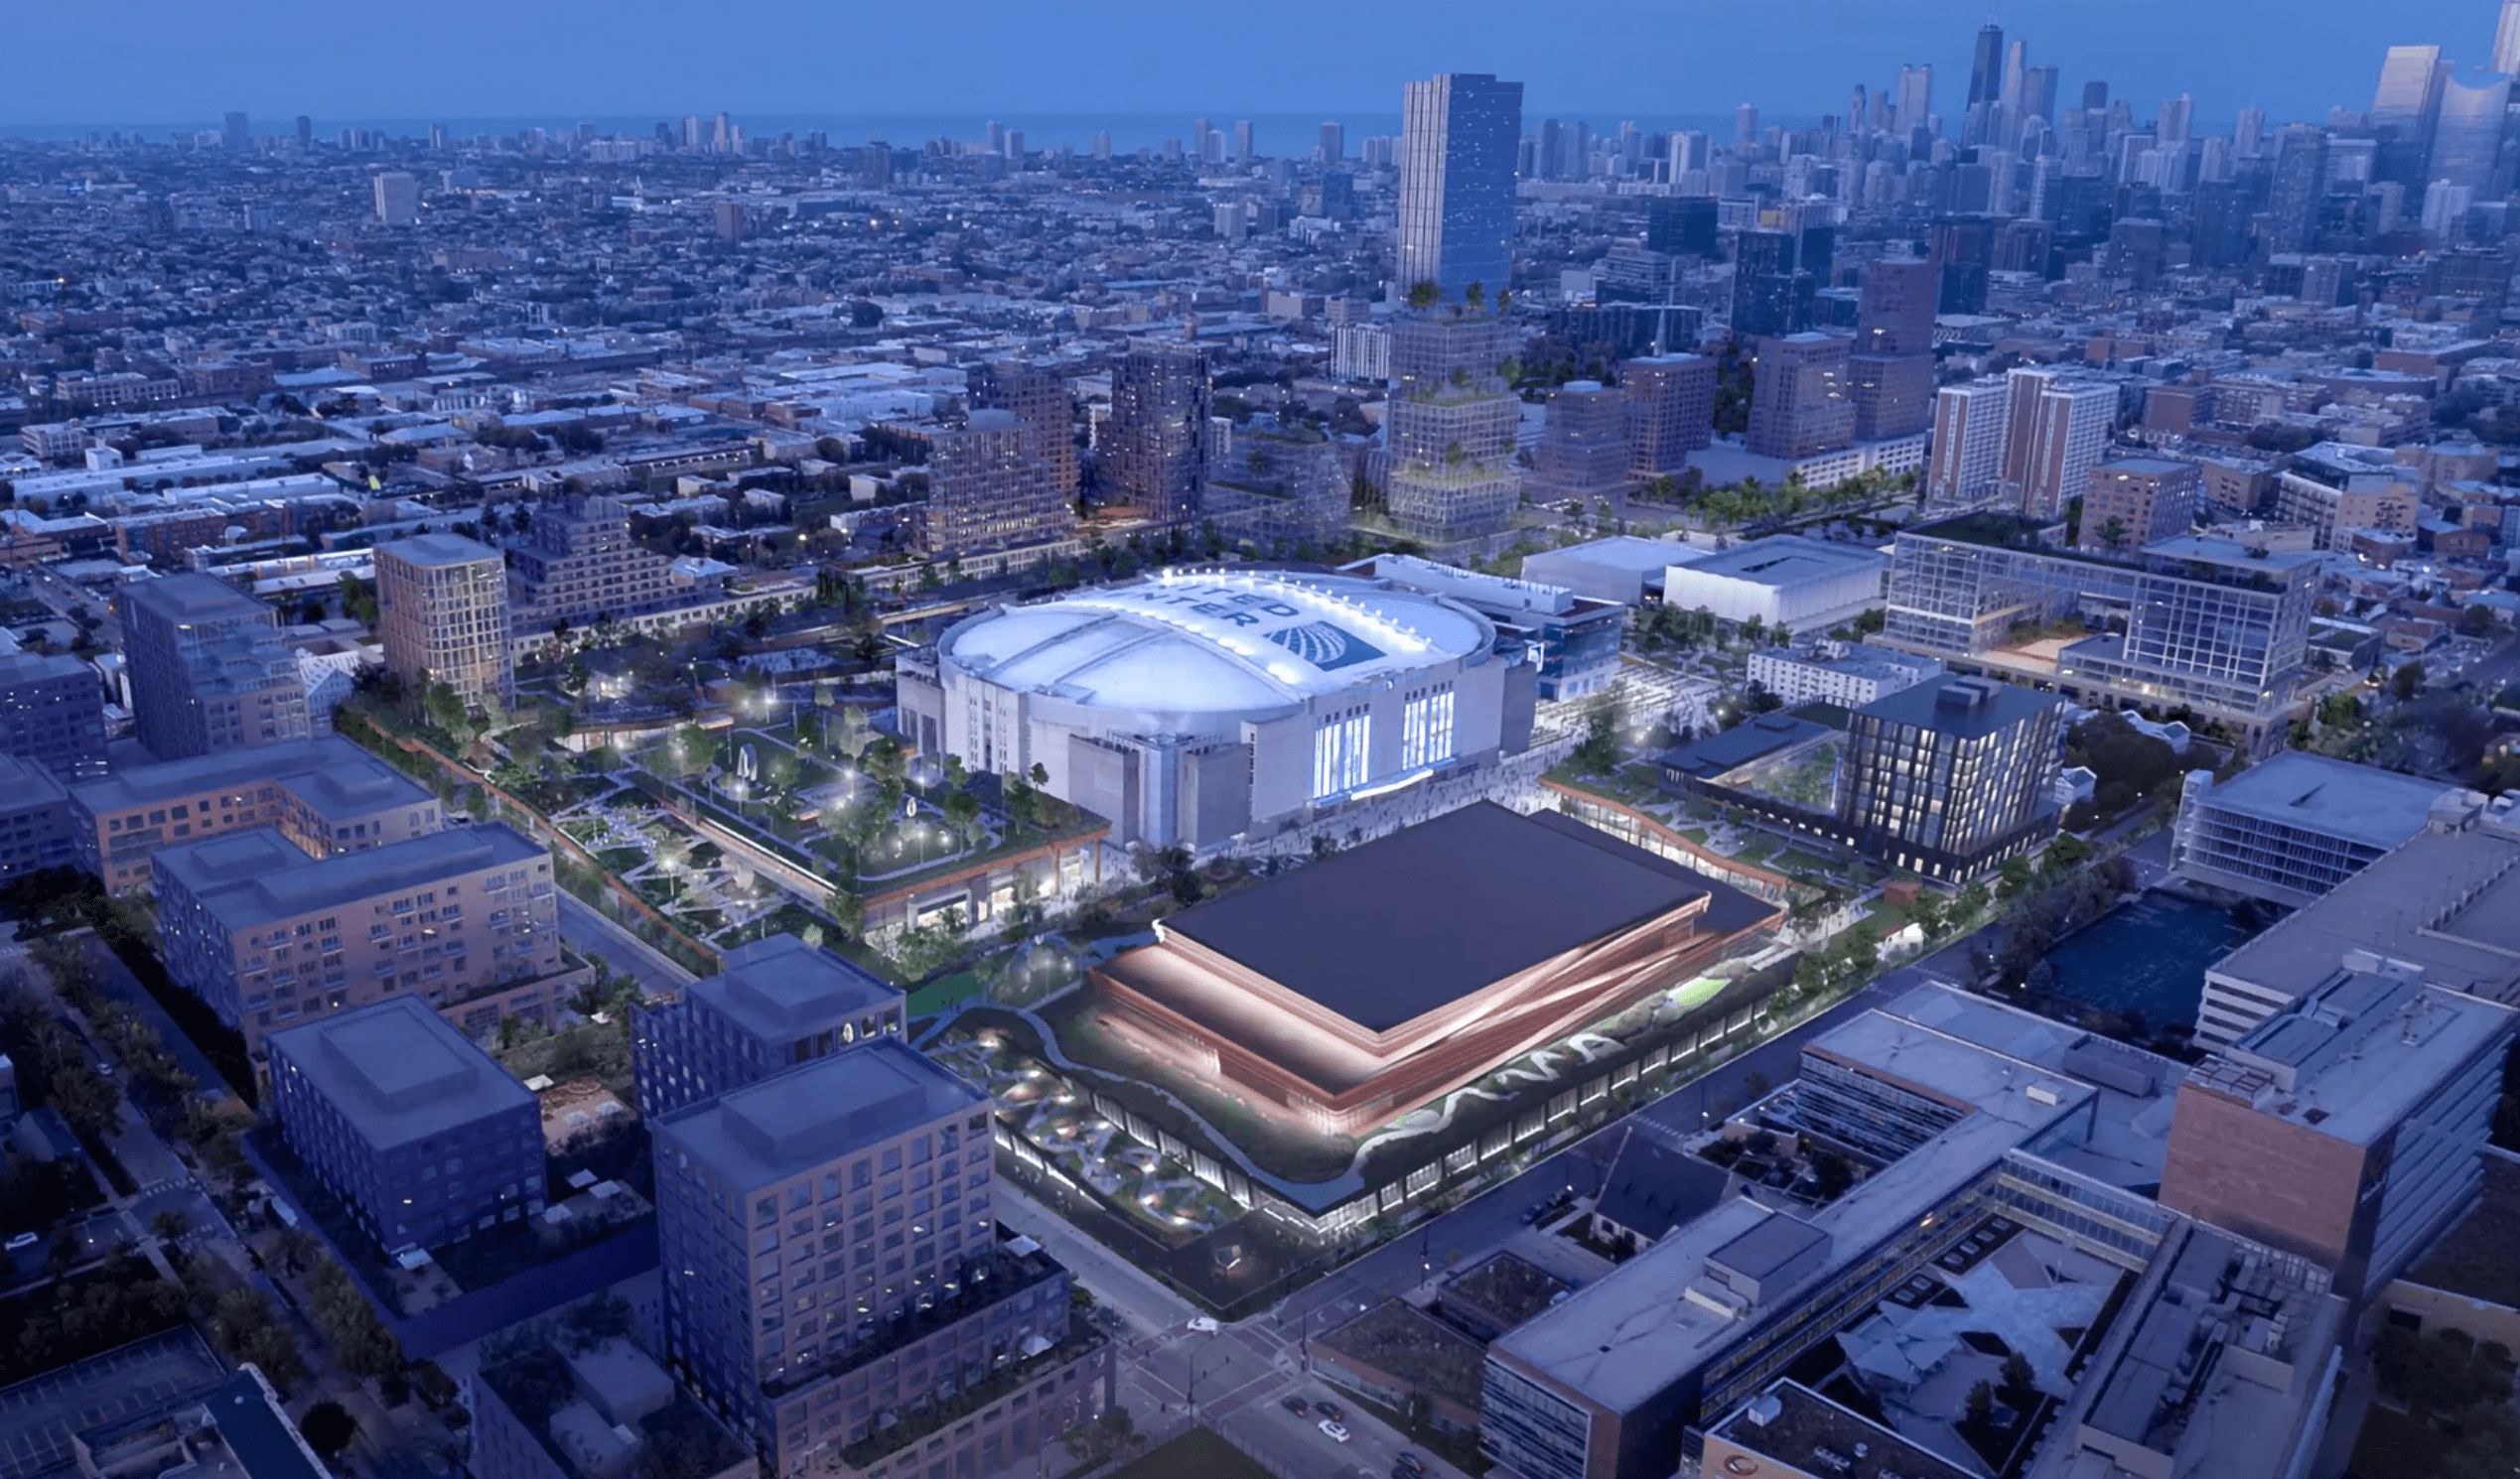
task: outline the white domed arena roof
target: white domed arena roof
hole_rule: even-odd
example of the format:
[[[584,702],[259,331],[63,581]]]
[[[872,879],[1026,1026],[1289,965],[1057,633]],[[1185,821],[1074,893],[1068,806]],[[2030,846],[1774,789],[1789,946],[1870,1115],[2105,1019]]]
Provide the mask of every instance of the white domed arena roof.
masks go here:
[[[957,624],[940,639],[940,658],[998,687],[1052,695],[1101,708],[1159,713],[1215,713],[1277,709],[1485,652],[1496,638],[1488,620],[1441,598],[1386,589],[1367,579],[1278,572],[1167,571],[1127,585],[1090,588],[1033,605],[985,612]]]

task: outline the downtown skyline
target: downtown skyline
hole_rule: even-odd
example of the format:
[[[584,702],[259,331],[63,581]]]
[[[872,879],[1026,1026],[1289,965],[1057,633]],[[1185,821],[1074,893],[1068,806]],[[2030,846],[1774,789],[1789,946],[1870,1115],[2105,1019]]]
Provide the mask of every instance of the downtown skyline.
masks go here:
[[[828,70],[770,71],[750,47],[689,52],[673,27],[641,23],[634,4],[607,29],[469,3],[448,7],[441,25],[413,34],[379,18],[328,16],[324,28],[246,26],[235,13],[198,14],[173,6],[133,6],[109,39],[74,12],[28,15],[18,33],[38,53],[116,47],[114,68],[22,77],[0,109],[0,135],[210,127],[228,109],[375,128],[409,120],[561,124],[714,111],[813,120],[1075,119],[1086,137],[1039,139],[1082,147],[1094,126],[1085,99],[1127,98],[1105,118],[1163,115],[1340,118],[1355,136],[1375,131],[1403,75],[1488,70],[1525,80],[1527,115],[1680,127],[1751,101],[1776,122],[1807,122],[1842,109],[1848,86],[1892,83],[1901,64],[1932,64],[1945,112],[1957,116],[1983,10],[1952,0],[1906,4],[1837,3],[1827,28],[1809,28],[1768,13],[1703,14],[1701,6],[1613,5],[1586,25],[1529,25],[1527,14],[1488,4],[1365,13],[1299,4],[1227,47],[1151,50],[1158,26],[1121,5],[1102,28],[1044,23],[1029,13],[989,4],[953,58],[935,57],[909,17],[833,17],[790,4],[750,4],[725,22],[731,34],[781,35],[835,59]],[[2199,122],[2226,121],[2248,105],[2276,118],[2317,121],[2329,106],[2364,106],[2371,58],[2390,45],[2435,41],[2465,67],[2489,59],[2495,8],[2472,0],[2419,0],[2381,12],[2348,3],[2184,7],[2149,2],[2138,6],[2012,5],[1997,17],[2008,37],[2030,40],[2033,64],[2059,66],[2068,92],[2095,78],[2145,105],[2185,91],[2195,96]],[[334,66],[346,50],[404,59],[387,73]],[[905,67],[858,66],[870,51],[910,60]],[[1634,44],[1595,46],[1607,29]],[[2183,45],[2154,46],[2170,27]],[[1350,39],[1326,48],[1324,27]],[[295,6],[245,7],[285,17]],[[562,77],[550,59],[572,57]]]

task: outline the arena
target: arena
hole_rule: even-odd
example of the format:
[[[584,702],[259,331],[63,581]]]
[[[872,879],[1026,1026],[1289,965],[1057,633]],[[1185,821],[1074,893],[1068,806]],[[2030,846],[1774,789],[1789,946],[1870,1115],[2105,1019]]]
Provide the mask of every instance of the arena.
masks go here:
[[[1537,669],[1486,617],[1449,599],[1394,589],[1372,578],[1236,569],[1179,570],[976,614],[946,629],[934,647],[900,664],[902,725],[922,755],[958,755],[973,771],[1046,775],[1048,792],[1110,820],[1115,840],[1207,851],[1276,832],[1340,806],[1393,792],[1439,773],[1522,749],[1529,742]]]
[[[1103,1024],[1168,1072],[1231,1096],[1262,1117],[1330,1135],[1356,1136],[1474,1082],[1520,1054],[1561,1039],[1766,941],[1782,916],[1779,907],[1553,812],[1524,816],[1481,802],[1158,921],[1156,943],[1125,952],[1093,970]]]

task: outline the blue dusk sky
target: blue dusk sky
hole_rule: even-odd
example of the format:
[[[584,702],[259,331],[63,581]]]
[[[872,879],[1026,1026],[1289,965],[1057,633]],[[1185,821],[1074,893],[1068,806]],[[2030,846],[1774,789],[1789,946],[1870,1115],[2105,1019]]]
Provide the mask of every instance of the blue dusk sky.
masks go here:
[[[1281,0],[1259,5],[1204,5],[1175,0],[947,0],[939,5],[861,0],[438,0],[423,6],[355,6],[252,0],[118,0],[87,4],[24,2],[11,8],[10,51],[45,64],[16,68],[0,98],[0,128],[51,133],[71,127],[209,127],[228,108],[247,109],[257,132],[282,132],[302,112],[325,130],[347,123],[600,120],[608,124],[729,110],[740,122],[1030,118],[1047,134],[1068,135],[1099,114],[1271,118],[1267,131],[1293,134],[1297,117],[1344,120],[1353,135],[1395,127],[1400,81],[1441,70],[1491,71],[1527,82],[1527,116],[1659,125],[1724,116],[1746,100],[1779,123],[1842,111],[1852,84],[1886,85],[1902,62],[1934,64],[1936,105],[1956,129],[1974,35],[1993,9],[1985,0]],[[1996,17],[2038,65],[2058,65],[2064,101],[2102,77],[2146,119],[2164,96],[2192,92],[2199,124],[2223,123],[2252,102],[2276,118],[2321,119],[2329,105],[2366,106],[2386,45],[2430,42],[2471,66],[2489,52],[2496,0],[2010,0]]]

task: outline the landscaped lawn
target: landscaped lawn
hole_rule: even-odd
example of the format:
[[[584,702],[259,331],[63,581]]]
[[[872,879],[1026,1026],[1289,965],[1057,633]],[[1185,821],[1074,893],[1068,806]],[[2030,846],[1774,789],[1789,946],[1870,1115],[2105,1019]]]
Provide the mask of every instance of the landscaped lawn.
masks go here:
[[[1207,1427],[1191,1428],[1116,1471],[1108,1479],[1274,1479],[1269,1471]],[[1323,1472],[1331,1473],[1336,1466],[1326,1461]]]
[[[908,994],[907,1007],[908,1014],[914,1019],[939,1012],[983,991],[986,985],[974,970],[966,968],[926,984]]]

